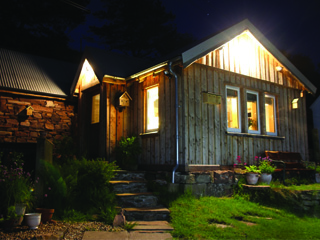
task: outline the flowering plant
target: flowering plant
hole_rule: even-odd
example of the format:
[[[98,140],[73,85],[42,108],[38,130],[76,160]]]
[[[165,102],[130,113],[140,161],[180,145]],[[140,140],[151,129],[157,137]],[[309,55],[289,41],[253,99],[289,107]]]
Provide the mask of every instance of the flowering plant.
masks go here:
[[[256,173],[260,174],[261,172],[261,170],[255,165],[251,165],[249,166],[245,166],[247,173]]]
[[[235,164],[232,166],[237,167],[242,167],[247,165],[247,163],[243,161],[242,163],[241,156],[237,156],[237,160],[236,158],[237,163],[233,163]]]
[[[270,157],[262,158],[262,160],[260,156],[259,161],[259,166],[258,166],[262,173],[272,174],[275,170],[277,168],[273,166],[271,162],[272,162],[272,160],[268,158]],[[258,158],[257,155],[256,158]]]
[[[6,161],[6,166],[3,162],[3,153],[0,153],[0,190],[1,194],[0,203],[0,213],[4,214],[8,214],[8,210],[10,206],[14,206],[15,204],[20,203],[25,204],[27,208],[31,208],[34,198],[32,193],[33,189],[33,184],[30,173],[23,170],[24,163],[22,159],[23,155],[18,153],[9,153],[4,160]]]

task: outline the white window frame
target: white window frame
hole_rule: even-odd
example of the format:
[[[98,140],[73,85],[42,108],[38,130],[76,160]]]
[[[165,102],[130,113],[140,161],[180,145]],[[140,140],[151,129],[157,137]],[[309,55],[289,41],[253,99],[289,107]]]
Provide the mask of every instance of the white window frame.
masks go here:
[[[226,98],[226,114],[227,130],[229,132],[237,132],[241,133],[241,123],[240,100],[240,88],[238,87],[230,86],[226,86],[225,94]],[[228,125],[228,106],[227,97],[228,99],[227,91],[228,89],[232,90],[237,91],[238,95],[238,121],[239,125],[238,128],[229,128]]]
[[[258,130],[249,130],[249,128],[247,125],[248,133],[259,134],[261,134],[260,121],[260,112],[259,97],[259,93],[255,91],[247,90],[246,91],[246,98],[247,100],[247,96],[248,92],[250,94],[256,95],[257,99],[257,122]],[[246,103],[246,107],[247,109],[247,105]],[[246,116],[247,118],[248,120],[248,116]],[[247,102],[248,104],[248,99]]]
[[[148,128],[148,90],[150,90],[154,88],[158,88],[158,112],[159,110],[159,85],[155,85],[151,86],[145,89],[145,109],[146,107],[145,112],[145,132],[154,132],[159,130],[160,122],[160,116],[158,116],[159,120],[158,126],[157,128],[149,129]]]
[[[276,97],[273,95],[265,94],[265,98],[272,98],[274,103],[274,124],[275,132],[267,132],[267,128],[266,130],[266,134],[269,135],[276,136],[278,135],[277,130],[277,113],[276,109],[277,109]],[[265,109],[265,122],[266,120],[266,107]]]

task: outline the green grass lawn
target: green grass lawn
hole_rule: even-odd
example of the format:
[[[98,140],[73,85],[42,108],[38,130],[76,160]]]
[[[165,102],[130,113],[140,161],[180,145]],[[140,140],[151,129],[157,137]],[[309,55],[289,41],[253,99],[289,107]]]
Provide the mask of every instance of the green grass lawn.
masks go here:
[[[172,203],[170,208],[172,225],[175,229],[172,233],[173,237],[187,239],[296,239],[320,239],[320,219],[309,217],[299,217],[282,209],[271,208],[262,206],[256,203],[250,202],[242,199],[226,198],[204,197],[197,199],[189,194],[185,194]],[[223,225],[225,228],[218,227]]]

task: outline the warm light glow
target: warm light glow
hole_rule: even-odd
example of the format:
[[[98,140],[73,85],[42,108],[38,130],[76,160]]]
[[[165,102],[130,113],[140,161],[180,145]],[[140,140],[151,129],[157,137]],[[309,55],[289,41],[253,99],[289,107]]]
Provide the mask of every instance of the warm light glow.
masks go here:
[[[259,114],[259,110],[258,106],[259,104],[258,93],[257,93],[249,91],[247,93],[247,105],[248,123],[248,131],[254,133],[258,133],[260,132]]]
[[[159,128],[159,104],[158,99],[159,101],[158,90],[158,86],[146,90],[146,99],[147,109],[146,113],[147,117],[146,124],[146,130],[149,131],[155,130]]]
[[[292,109],[297,109],[298,108],[298,104],[299,98],[296,98],[292,100]]]
[[[83,90],[93,86],[97,84],[99,84],[99,82],[95,74],[93,69],[87,60],[85,60],[83,65],[82,70],[80,75],[82,91]]]
[[[91,122],[92,124],[97,123],[99,122],[100,108],[100,94],[99,94],[92,96],[92,107]]]
[[[265,100],[265,108],[266,126],[266,131],[267,133],[272,135],[276,135],[276,120],[275,101],[275,97],[273,96],[266,95]]]
[[[276,66],[276,70],[279,72],[282,71],[283,68],[280,66]]]
[[[239,111],[239,90],[237,89],[227,88],[227,124],[228,130],[234,131],[235,130],[240,130]]]

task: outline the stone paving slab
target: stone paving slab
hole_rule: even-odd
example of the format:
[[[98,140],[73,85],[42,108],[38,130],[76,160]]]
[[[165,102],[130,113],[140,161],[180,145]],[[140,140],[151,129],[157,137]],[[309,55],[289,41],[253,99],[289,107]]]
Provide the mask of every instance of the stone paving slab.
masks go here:
[[[130,232],[124,231],[120,232],[116,232],[96,231],[88,231],[84,233],[83,240],[106,240],[110,239],[115,240],[167,240],[172,239],[172,238],[171,234],[167,233],[146,233]]]

